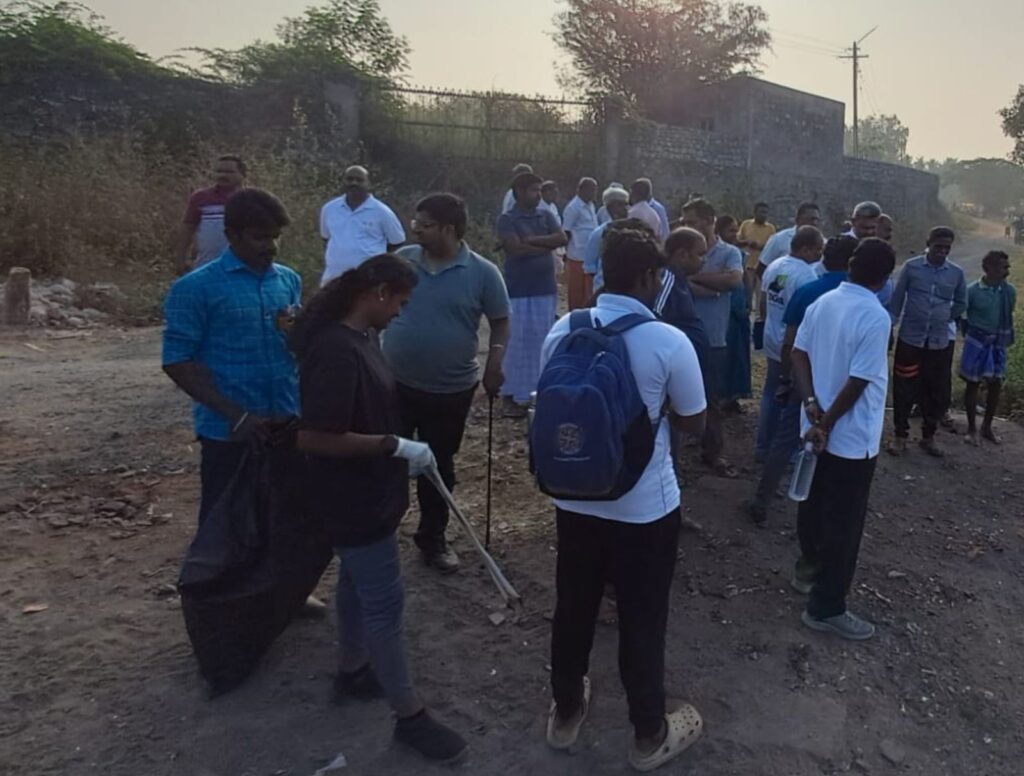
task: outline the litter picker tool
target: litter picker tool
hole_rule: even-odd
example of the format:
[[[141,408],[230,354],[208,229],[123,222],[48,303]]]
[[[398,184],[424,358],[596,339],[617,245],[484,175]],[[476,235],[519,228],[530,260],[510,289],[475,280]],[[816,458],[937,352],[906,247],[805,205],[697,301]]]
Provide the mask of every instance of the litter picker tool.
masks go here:
[[[469,537],[475,548],[483,560],[485,566],[507,606],[515,610],[521,608],[521,599],[519,595],[509,582],[497,564],[480,541],[476,533],[466,517],[455,501],[451,493],[443,482],[435,464],[424,473],[446,502]]]
[[[489,394],[488,423],[487,456],[487,478],[486,501],[485,546],[488,551],[490,547],[491,533],[492,497],[492,474],[493,452],[493,431],[494,405],[495,397]]]

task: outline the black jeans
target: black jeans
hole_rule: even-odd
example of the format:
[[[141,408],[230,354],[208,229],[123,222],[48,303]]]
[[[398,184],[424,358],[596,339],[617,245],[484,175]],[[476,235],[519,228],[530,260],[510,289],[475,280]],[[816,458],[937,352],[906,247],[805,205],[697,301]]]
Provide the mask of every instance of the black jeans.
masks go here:
[[[629,715],[637,737],[650,737],[659,733],[665,713],[664,658],[670,589],[675,567],[680,519],[679,508],[651,524],[630,524],[560,510],[556,510],[558,546],[556,579],[557,601],[553,623],[551,655],[553,696],[562,717],[576,713],[582,700],[583,678],[588,672],[596,619],[606,582],[615,587],[619,622],[619,670],[629,706]]]
[[[208,513],[229,483],[239,465],[243,454],[248,447],[248,443],[230,442],[200,438],[201,454],[200,470],[201,490],[198,521],[201,525]]]
[[[476,388],[452,394],[427,393],[399,384],[398,388],[403,436],[427,443],[433,451],[441,477],[450,491],[454,491],[456,483],[454,459],[461,445],[468,415]],[[419,526],[414,538],[416,544],[424,553],[437,552],[444,544],[444,535],[449,519],[448,507],[443,498],[424,476],[417,480],[417,494],[421,515]]]
[[[819,455],[809,496],[798,508],[798,533],[802,555],[800,565],[805,568],[816,568],[818,572],[807,606],[808,614],[819,619],[842,614],[846,609],[846,600],[855,572],[877,457],[853,460],[832,455],[826,452]]]
[[[906,438],[909,434],[911,409],[916,402],[920,406],[923,419],[923,438],[932,438],[951,403],[951,373],[954,350],[954,342],[939,351],[912,346],[900,340],[897,344],[894,358],[893,377],[894,421],[896,437]]]

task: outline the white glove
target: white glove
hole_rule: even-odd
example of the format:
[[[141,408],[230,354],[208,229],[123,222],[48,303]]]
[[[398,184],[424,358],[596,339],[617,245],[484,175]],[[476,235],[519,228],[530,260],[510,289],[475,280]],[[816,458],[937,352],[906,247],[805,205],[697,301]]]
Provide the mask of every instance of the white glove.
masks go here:
[[[436,460],[428,444],[398,437],[398,445],[392,457],[403,458],[409,462],[409,477],[417,477],[423,475],[436,465]]]

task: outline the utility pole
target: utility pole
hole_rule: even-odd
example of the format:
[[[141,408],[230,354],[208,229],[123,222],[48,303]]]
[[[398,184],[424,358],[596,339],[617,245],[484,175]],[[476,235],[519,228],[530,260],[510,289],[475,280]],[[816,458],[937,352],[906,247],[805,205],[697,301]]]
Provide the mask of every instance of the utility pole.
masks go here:
[[[851,54],[839,57],[841,59],[852,59],[853,71],[853,121],[852,125],[853,143],[853,155],[858,156],[860,151],[859,140],[859,78],[860,60],[869,58],[868,56],[860,53],[860,44],[875,31],[879,29],[877,25],[852,44]]]

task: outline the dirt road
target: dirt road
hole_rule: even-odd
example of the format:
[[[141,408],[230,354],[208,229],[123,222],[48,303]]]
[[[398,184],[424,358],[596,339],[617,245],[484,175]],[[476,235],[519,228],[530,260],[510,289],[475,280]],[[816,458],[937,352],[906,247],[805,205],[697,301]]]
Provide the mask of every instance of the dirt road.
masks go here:
[[[123,776],[306,776],[343,751],[351,774],[417,774],[433,772],[412,755],[389,746],[389,713],[383,703],[337,707],[328,702],[335,647],[333,622],[298,622],[277,642],[256,677],[237,692],[207,702],[189,650],[173,585],[195,519],[197,476],[186,402],[158,369],[158,331],[135,330],[57,339],[38,333],[0,338],[0,673],[0,773]],[[670,624],[666,673],[672,694],[692,700],[707,718],[706,736],[665,774],[805,776],[843,773],[1012,776],[1021,774],[1024,751],[1024,431],[1004,424],[1005,448],[973,450],[947,435],[948,458],[938,463],[921,455],[880,462],[852,607],[880,624],[876,640],[854,646],[806,631],[797,620],[803,602],[786,585],[796,548],[792,506],[780,501],[765,530],[751,528],[739,508],[754,486],[749,454],[753,418],[729,420],[729,449],[746,471],[739,482],[714,479],[692,463],[683,472],[686,513],[702,527],[682,536]],[[438,713],[467,734],[473,748],[461,774],[624,774],[628,735],[624,696],[615,672],[615,627],[600,625],[592,666],[596,700],[577,755],[550,753],[543,742],[554,555],[551,511],[527,480],[522,428],[502,420],[498,430],[494,534],[502,563],[527,602],[521,622],[489,623],[500,602],[465,542],[455,539],[467,568],[444,580],[421,568],[406,539],[408,641],[422,692]],[[460,466],[460,497],[472,515],[482,516],[485,407],[476,406]],[[327,577],[319,593],[333,598]]]

